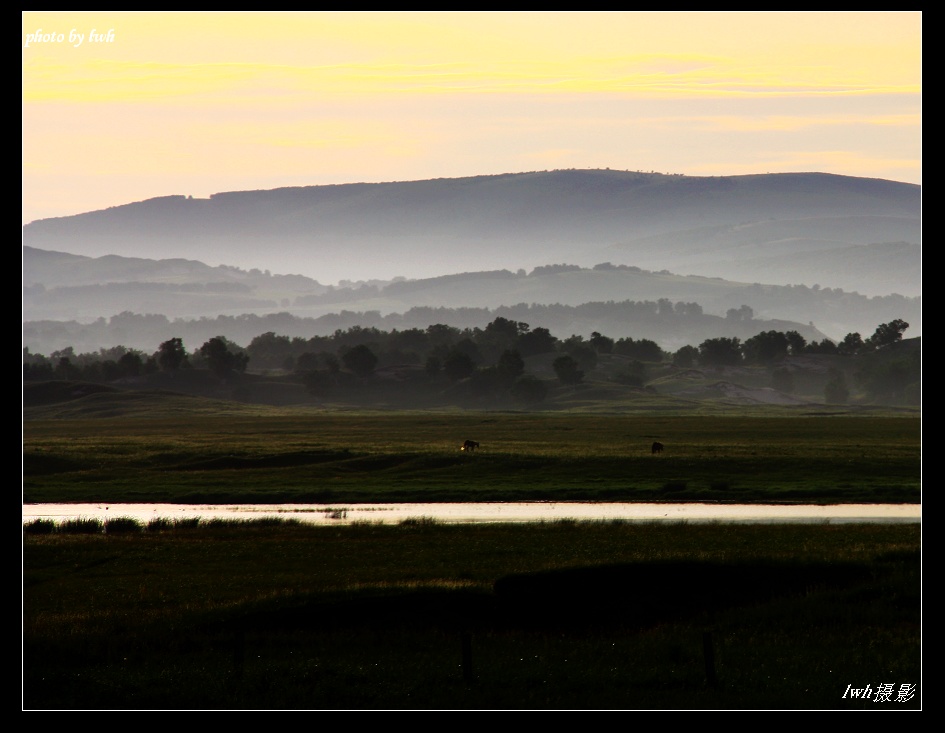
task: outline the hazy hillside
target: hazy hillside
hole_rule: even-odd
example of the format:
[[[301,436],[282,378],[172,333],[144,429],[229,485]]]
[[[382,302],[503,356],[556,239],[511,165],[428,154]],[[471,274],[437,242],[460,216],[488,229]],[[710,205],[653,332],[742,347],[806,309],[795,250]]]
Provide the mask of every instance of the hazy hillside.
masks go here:
[[[108,255],[192,260],[281,273],[297,273],[322,283],[355,280],[434,277],[459,272],[536,267],[562,261],[588,267],[606,261],[645,268],[760,283],[818,285],[875,295],[920,293],[918,266],[921,224],[921,190],[918,185],[815,173],[693,177],[609,170],[564,170],[464,178],[373,184],[354,184],[221,193],[206,199],[170,196],[68,217],[36,221],[23,228],[25,246],[97,257]],[[899,242],[899,256],[870,257],[856,246]]]
[[[119,345],[152,354],[162,342],[172,338],[182,338],[187,349],[196,349],[213,337],[222,336],[236,344],[247,345],[256,337],[268,333],[293,338],[308,339],[317,336],[328,336],[339,330],[376,329],[387,331],[419,329],[425,331],[431,326],[442,324],[462,329],[482,329],[499,316],[547,329],[558,339],[577,334],[586,338],[596,331],[612,338],[649,339],[670,352],[686,345],[696,346],[706,339],[720,337],[746,339],[764,331],[798,331],[807,341],[820,341],[829,336],[810,324],[778,319],[734,320],[712,315],[676,316],[671,311],[665,316],[659,314],[657,302],[630,302],[576,306],[527,306],[491,308],[414,308],[402,313],[383,315],[376,311],[343,311],[312,318],[294,316],[287,313],[194,319],[169,319],[161,315],[137,315],[126,313],[88,323],[73,321],[30,321],[23,324],[23,345],[30,353],[48,355],[71,347],[77,353],[93,353]],[[870,335],[878,321],[865,332]]]
[[[231,266],[211,267],[199,261],[182,259],[158,260],[116,256],[91,257],[24,247],[23,252],[23,320],[92,320],[125,312],[162,314],[171,318],[192,318],[253,312],[267,313],[289,306],[296,298],[327,292],[331,289],[311,279],[297,275],[273,275],[268,272],[242,270]]]
[[[502,270],[460,273],[425,279],[353,283],[346,287],[326,286],[302,276],[282,276],[224,266],[212,267],[190,260],[151,260],[113,256],[93,258],[24,247],[24,343],[32,352],[49,353],[70,346],[85,352],[120,344],[148,351],[167,338],[187,336],[189,343],[220,335],[242,344],[271,329],[283,335],[311,337],[354,326],[406,329],[441,323],[462,327],[482,327],[498,315],[551,329],[563,337],[600,331],[616,338],[649,338],[670,349],[700,341],[708,328],[713,336],[749,337],[780,322],[785,330],[799,330],[809,339],[841,339],[849,332],[868,334],[880,323],[902,318],[910,324],[909,336],[921,336],[921,299],[894,295],[869,297],[836,289],[742,283],[713,278],[677,275],[603,263],[591,269],[568,265],[545,265],[529,272]],[[752,318],[744,318],[743,307],[750,308]],[[667,321],[667,311],[682,317]],[[741,313],[733,320],[728,313],[734,309]]]

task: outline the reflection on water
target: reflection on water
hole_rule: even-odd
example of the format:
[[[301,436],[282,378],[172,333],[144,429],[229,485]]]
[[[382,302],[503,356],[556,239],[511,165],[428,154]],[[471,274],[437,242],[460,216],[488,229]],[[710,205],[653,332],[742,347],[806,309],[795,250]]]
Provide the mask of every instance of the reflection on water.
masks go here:
[[[569,519],[580,521],[605,521],[609,520],[762,523],[818,523],[883,522],[916,523],[921,522],[921,504],[771,505],[753,505],[566,502],[496,502],[490,503],[371,504],[329,505],[303,504],[266,505],[101,504],[23,504],[23,523],[37,519],[52,519],[57,522],[73,519],[133,518],[144,524],[156,518],[178,519],[198,517],[202,520],[223,519],[289,518],[312,524],[349,524],[356,522],[394,524],[409,520],[431,519],[441,523],[529,522]]]

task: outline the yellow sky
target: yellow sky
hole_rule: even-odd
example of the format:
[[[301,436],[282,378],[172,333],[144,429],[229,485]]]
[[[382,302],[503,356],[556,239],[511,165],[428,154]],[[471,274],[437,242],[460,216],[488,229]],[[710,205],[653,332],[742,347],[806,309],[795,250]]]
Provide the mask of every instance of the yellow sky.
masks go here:
[[[611,168],[705,175],[813,170],[921,183],[921,12],[757,13],[705,12],[336,13],[26,12],[22,16],[23,221],[77,213],[156,196],[360,181],[408,180],[559,168]]]

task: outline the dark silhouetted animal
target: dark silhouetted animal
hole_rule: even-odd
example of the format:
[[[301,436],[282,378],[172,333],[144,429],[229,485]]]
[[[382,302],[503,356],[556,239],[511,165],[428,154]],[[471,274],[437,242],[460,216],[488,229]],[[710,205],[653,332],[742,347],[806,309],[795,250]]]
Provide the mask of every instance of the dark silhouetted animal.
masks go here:
[[[663,444],[659,442],[653,442],[651,449],[651,454],[659,454],[663,452],[664,448]]]
[[[465,440],[461,448],[461,451],[472,452],[479,448],[480,446],[479,442],[470,440]]]

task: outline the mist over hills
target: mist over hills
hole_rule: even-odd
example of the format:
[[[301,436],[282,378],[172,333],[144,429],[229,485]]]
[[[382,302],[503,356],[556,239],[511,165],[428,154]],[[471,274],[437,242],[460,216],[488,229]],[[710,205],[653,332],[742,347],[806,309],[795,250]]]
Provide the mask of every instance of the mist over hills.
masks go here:
[[[72,346],[79,350],[115,346],[153,350],[161,340],[186,334],[191,342],[221,335],[241,344],[266,331],[310,337],[353,326],[406,329],[441,323],[462,327],[483,327],[497,315],[551,329],[560,337],[601,331],[614,338],[648,338],[669,349],[719,336],[747,338],[763,330],[797,330],[810,339],[841,339],[849,332],[869,335],[877,325],[900,318],[910,323],[909,337],[921,337],[921,189],[909,184],[815,173],[702,178],[605,170],[570,170],[383,184],[356,184],[223,193],[201,200],[175,195],[27,225],[23,233],[23,345],[40,354]],[[670,310],[681,316],[670,330],[664,317]]]
[[[921,187],[911,184],[817,173],[698,177],[611,170],[561,170],[421,181],[350,184],[218,193],[207,199],[167,196],[74,216],[34,221],[23,228],[24,246],[79,255],[182,260],[301,275],[321,283],[353,281],[432,278],[456,273],[528,269],[561,262],[588,268],[603,262],[752,283],[817,285],[875,295],[920,295]]]
[[[872,297],[830,288],[750,284],[602,263],[590,269],[564,264],[539,266],[530,272],[502,270],[460,273],[416,280],[372,281],[330,287],[301,276],[283,276],[185,260],[151,260],[114,256],[95,258],[24,247],[24,344],[33,353],[47,354],[71,346],[81,353],[121,345],[149,352],[169,337],[184,337],[187,343],[196,346],[217,335],[245,345],[264,332],[307,338],[353,327],[406,330],[443,323],[462,328],[482,328],[498,316],[550,329],[559,337],[600,331],[614,338],[648,338],[668,349],[697,344],[710,335],[745,339],[765,330],[798,330],[807,340],[839,339],[853,331],[869,335],[878,324],[901,318],[910,324],[909,336],[921,336],[921,299],[895,295]]]

